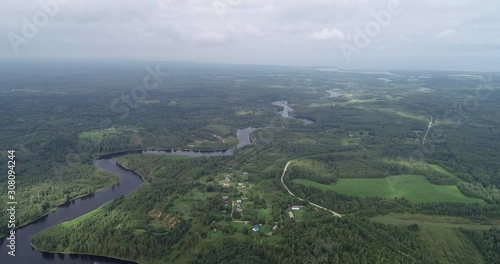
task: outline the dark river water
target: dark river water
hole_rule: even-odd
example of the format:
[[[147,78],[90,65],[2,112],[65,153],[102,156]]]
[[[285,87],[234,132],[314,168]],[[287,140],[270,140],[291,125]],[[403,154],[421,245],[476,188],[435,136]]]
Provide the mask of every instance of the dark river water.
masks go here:
[[[314,121],[304,118],[298,118],[293,116],[294,109],[288,105],[288,102],[283,100],[279,100],[281,101],[276,101],[272,102],[272,105],[283,107],[283,110],[279,111],[278,110],[278,114],[285,118],[293,119],[298,120],[302,122],[306,125],[309,125],[314,123]]]
[[[71,220],[90,212],[96,209],[105,203],[121,196],[129,194],[143,183],[140,176],[117,165],[116,160],[117,157],[130,154],[171,155],[179,155],[195,157],[203,157],[228,156],[233,154],[233,149],[223,151],[213,152],[177,151],[166,150],[164,151],[144,151],[140,150],[132,151],[127,151],[104,155],[94,161],[94,164],[101,169],[110,172],[119,177],[120,184],[109,189],[69,202],[64,205],[58,207],[56,211],[36,221],[16,230],[16,257],[8,255],[7,240],[5,236],[0,242],[0,264],[11,264],[66,263],[131,263],[125,261],[109,258],[86,255],[74,254],[62,254],[42,253],[35,250],[31,247],[30,242],[31,237],[40,232],[54,225]],[[241,129],[237,131],[237,136],[239,140],[238,148],[251,144],[250,135],[256,128]]]

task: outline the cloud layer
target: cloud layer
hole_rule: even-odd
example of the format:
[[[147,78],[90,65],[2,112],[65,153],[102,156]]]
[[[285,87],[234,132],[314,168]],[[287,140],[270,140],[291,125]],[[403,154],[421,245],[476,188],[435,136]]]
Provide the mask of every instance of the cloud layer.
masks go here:
[[[474,1],[470,0],[422,0],[418,1],[398,0],[318,0],[298,1],[276,0],[117,0],[19,0],[3,2],[0,17],[0,58],[37,57],[139,58],[231,63],[301,65],[315,65],[360,68],[390,68],[411,69],[500,70],[500,21],[497,14],[500,10],[500,2],[493,0]],[[370,33],[370,29],[377,34],[369,34],[369,44],[353,53],[349,64],[340,46],[343,42],[358,48],[355,42],[359,37],[359,32]],[[401,13],[385,13],[391,4],[399,4]],[[380,26],[378,32],[375,23],[381,24],[380,19],[389,19],[389,24]],[[37,34],[28,38],[25,33],[34,28]]]

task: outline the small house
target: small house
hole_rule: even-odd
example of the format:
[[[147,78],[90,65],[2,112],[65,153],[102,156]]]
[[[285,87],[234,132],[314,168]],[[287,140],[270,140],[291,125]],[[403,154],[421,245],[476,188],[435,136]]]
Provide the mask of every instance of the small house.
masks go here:
[[[294,219],[294,215],[292,211],[290,211],[289,210],[288,215],[290,219]]]

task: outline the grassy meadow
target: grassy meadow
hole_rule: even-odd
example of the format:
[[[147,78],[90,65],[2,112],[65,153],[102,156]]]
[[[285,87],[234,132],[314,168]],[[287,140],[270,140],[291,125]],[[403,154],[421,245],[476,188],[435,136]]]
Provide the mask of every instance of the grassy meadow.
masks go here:
[[[465,196],[460,192],[456,186],[438,185],[431,184],[424,176],[414,175],[401,175],[382,178],[378,178],[370,179],[366,178],[338,179],[337,183],[333,185],[327,185],[303,179],[298,179],[294,180],[295,183],[317,188],[324,190],[334,191],[342,194],[363,197],[382,197],[391,199],[403,197],[414,203],[431,202],[454,202],[477,203],[484,203],[484,201],[479,199],[471,198]]]

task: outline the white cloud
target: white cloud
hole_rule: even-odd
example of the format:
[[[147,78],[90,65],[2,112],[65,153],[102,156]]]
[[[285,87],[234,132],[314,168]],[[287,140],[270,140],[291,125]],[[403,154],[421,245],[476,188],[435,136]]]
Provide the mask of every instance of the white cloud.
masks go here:
[[[408,37],[408,36],[404,34],[400,34],[399,37],[400,40],[403,41],[408,42],[412,40]]]
[[[457,34],[456,30],[452,29],[447,29],[443,31],[442,31],[435,36],[439,39],[452,38],[453,38],[457,36]]]
[[[243,28],[244,32],[252,37],[256,37],[258,38],[266,36],[266,33],[258,27],[254,25],[250,24],[246,24]]]
[[[222,45],[228,42],[229,38],[224,34],[222,34],[214,32],[205,32],[194,35],[193,38],[197,44],[204,46],[217,46]]]
[[[50,18],[48,25],[40,29],[38,35],[26,44],[20,44],[20,54],[15,54],[6,36],[11,32],[22,35],[23,17],[32,20],[34,12],[41,10],[38,3],[53,2],[46,0],[3,1],[0,11],[0,41],[0,58],[19,57],[79,57],[83,56],[106,58],[112,55],[116,57],[148,58],[240,63],[344,66],[344,57],[333,41],[355,41],[356,28],[361,28],[374,19],[372,15],[386,8],[389,0],[317,0],[299,1],[279,0],[142,0],[98,0],[72,1],[61,7],[57,15]],[[400,1],[403,8],[402,14],[392,16],[392,22],[370,45],[349,67],[372,67],[413,68],[422,57],[428,57],[454,68],[458,65],[447,58],[461,57],[478,58],[471,70],[483,65],[481,57],[500,59],[499,49],[490,47],[500,47],[500,22],[498,18],[500,0],[482,0],[480,4],[471,0],[420,0],[416,1]],[[224,20],[220,19],[211,3],[218,1],[227,4]],[[374,61],[370,65],[365,61]]]
[[[338,40],[346,40],[350,38],[350,36],[346,35],[340,30],[335,28],[331,29],[326,28],[319,32],[314,32],[308,35],[309,38],[317,40],[329,40],[333,39]]]

